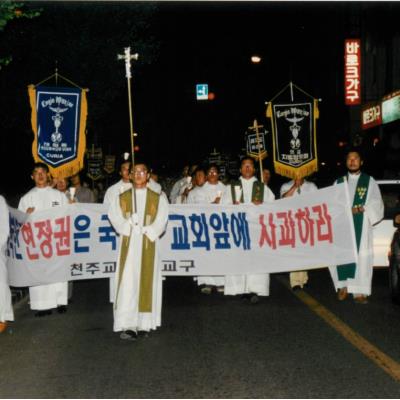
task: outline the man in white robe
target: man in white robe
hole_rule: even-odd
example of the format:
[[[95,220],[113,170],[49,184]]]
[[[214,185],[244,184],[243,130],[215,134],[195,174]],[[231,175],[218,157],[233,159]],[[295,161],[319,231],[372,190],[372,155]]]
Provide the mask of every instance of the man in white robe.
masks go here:
[[[154,330],[161,325],[162,287],[162,277],[157,258],[157,245],[158,239],[165,230],[168,219],[168,203],[165,196],[158,194],[147,188],[149,173],[146,164],[139,163],[134,166],[133,176],[134,188],[125,192],[113,201],[110,207],[108,215],[111,222],[115,229],[121,236],[114,291],[114,323],[113,330],[120,333],[121,339],[134,340],[142,334],[147,335],[150,330]]]
[[[280,193],[280,198],[292,197],[298,196],[302,194],[316,192],[318,189],[314,183],[306,181],[304,178],[299,178],[285,183],[281,186]],[[291,288],[295,291],[304,288],[308,281],[308,275],[307,271],[296,271],[294,272],[290,272],[289,276]]]
[[[12,305],[12,297],[8,282],[8,277],[6,263],[6,250],[9,233],[9,211],[5,200],[3,196],[0,196],[0,333],[4,332],[7,327],[7,321],[13,321],[14,317]]]
[[[110,205],[114,200],[117,197],[122,193],[132,187],[132,184],[130,178],[130,167],[131,163],[129,159],[123,159],[120,165],[120,169],[119,174],[122,178],[120,180],[108,188],[104,196],[103,203],[104,204]]]
[[[35,183],[35,187],[25,194],[20,200],[18,209],[29,214],[34,212],[48,209],[52,207],[61,206],[68,204],[67,198],[65,194],[49,186],[49,170],[47,165],[43,163],[36,163],[31,176]],[[31,287],[29,288],[30,302],[30,306],[32,310],[38,310],[34,315],[39,317],[51,314],[53,308],[57,308],[59,313],[65,313],[67,309],[68,299],[68,282],[55,283]]]
[[[180,195],[182,191],[190,182],[187,177],[190,177],[190,168],[188,165],[183,168],[182,177],[178,180],[176,181],[171,190],[170,195],[170,200],[171,204],[175,204],[177,201],[178,196]]]
[[[257,205],[274,201],[275,197],[272,191],[255,177],[255,167],[253,158],[242,158],[240,171],[241,175],[238,182],[234,183],[227,187],[222,202],[226,204],[240,204],[240,203]],[[242,294],[242,298],[249,299],[253,304],[258,303],[259,299],[258,296],[269,296],[270,277],[268,273],[262,274],[232,275],[225,276],[225,295],[233,295]]]
[[[226,187],[223,183],[219,181],[219,171],[217,165],[212,164],[207,168],[206,175],[206,182],[201,186],[197,186],[189,193],[187,201],[188,204],[220,204],[221,199],[225,192]],[[200,276],[196,278],[198,286],[206,285],[201,288],[201,293],[210,294],[213,287],[216,287],[218,291],[222,293],[224,291],[225,277],[223,276]]]
[[[358,251],[358,262],[355,264],[348,264],[329,268],[335,288],[338,292],[338,300],[344,300],[349,293],[353,294],[354,301],[361,304],[367,303],[367,298],[371,293],[373,269],[373,235],[372,237],[373,226],[383,218],[384,212],[384,206],[379,187],[373,178],[361,172],[362,160],[359,150],[352,150],[347,153],[346,164],[348,171],[348,175],[338,179],[337,183],[343,182],[348,188],[350,201],[352,202],[352,210],[354,226]]]

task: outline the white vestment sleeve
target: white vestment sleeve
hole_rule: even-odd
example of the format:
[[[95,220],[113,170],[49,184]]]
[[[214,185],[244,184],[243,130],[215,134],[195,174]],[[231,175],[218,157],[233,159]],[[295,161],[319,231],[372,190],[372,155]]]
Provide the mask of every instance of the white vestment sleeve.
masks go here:
[[[29,207],[27,207],[26,202],[25,200],[26,196],[23,196],[20,200],[19,202],[18,209],[19,210],[25,213],[26,213],[26,212]]]
[[[168,203],[164,197],[160,195],[158,209],[156,217],[153,223],[144,227],[143,230],[144,234],[148,237],[150,241],[154,242],[158,237],[160,237],[165,230],[168,220]]]
[[[384,206],[381,195],[379,187],[374,179],[371,177],[370,179],[368,193],[367,195],[368,197],[366,204],[364,207],[365,211],[365,214],[369,220],[372,226],[377,223],[383,219],[384,213]]]
[[[109,208],[108,215],[110,221],[114,228],[118,234],[126,236],[130,236],[131,232],[131,227],[130,218],[126,219],[123,215],[120,205],[120,200],[119,196],[116,196],[111,203]]]
[[[9,235],[9,214],[8,207],[6,203],[6,202],[2,196],[0,196],[0,222],[1,220],[0,229],[0,250],[2,245],[6,243]]]
[[[271,202],[275,200],[275,196],[271,189],[268,186],[264,185],[264,198],[263,202],[266,203],[267,203]]]

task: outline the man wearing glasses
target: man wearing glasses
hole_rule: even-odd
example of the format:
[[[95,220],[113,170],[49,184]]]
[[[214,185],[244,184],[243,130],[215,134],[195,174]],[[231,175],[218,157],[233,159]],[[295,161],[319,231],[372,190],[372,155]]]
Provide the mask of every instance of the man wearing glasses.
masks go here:
[[[131,175],[133,187],[121,194],[111,203],[108,216],[117,233],[121,235],[120,246],[115,279],[114,316],[114,332],[121,332],[120,338],[126,340],[136,340],[138,336],[147,336],[149,332],[161,325],[162,279],[161,272],[158,267],[156,246],[159,238],[165,230],[168,219],[168,203],[165,197],[149,189],[147,185],[150,176],[147,164],[137,162]]]

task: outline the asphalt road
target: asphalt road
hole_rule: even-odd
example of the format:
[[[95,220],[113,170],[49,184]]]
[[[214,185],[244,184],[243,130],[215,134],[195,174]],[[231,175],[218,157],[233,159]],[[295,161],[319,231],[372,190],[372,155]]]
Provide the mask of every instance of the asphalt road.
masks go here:
[[[389,296],[387,270],[376,270],[374,276],[373,293],[367,305],[356,304],[350,299],[338,303],[327,269],[310,271],[309,287],[305,291],[293,293],[287,286],[287,274],[273,275],[271,281],[271,295],[256,305],[246,303],[238,297],[216,294],[202,295],[191,278],[168,278],[164,283],[163,322],[161,328],[147,337],[134,342],[121,341],[118,334],[112,332],[112,307],[108,302],[108,282],[104,280],[83,281],[74,283],[73,301],[66,314],[55,314],[42,318],[35,318],[26,300],[15,306],[16,320],[5,334],[0,335],[0,398],[400,398],[400,307],[392,304]],[[356,338],[353,343],[348,336]]]

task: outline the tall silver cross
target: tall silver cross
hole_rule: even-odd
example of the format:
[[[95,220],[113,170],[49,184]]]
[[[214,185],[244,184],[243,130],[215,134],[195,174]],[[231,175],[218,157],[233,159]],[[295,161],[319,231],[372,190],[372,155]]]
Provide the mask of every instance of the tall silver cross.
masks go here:
[[[122,55],[118,54],[118,60],[124,59],[125,61],[126,73],[126,77],[127,79],[131,79],[131,59],[138,60],[139,56],[138,52],[132,55],[130,53],[130,47],[126,47],[125,49],[124,47],[124,54]]]
[[[133,119],[133,115],[131,95],[131,59],[137,60],[139,56],[138,53],[131,55],[130,52],[130,47],[125,47],[123,55],[118,55],[118,60],[124,59],[125,61],[126,73],[128,93],[129,118],[130,124],[130,129],[131,151],[131,164],[132,162],[131,169],[133,173],[135,163],[134,152],[134,136]],[[136,198],[134,186],[133,187],[133,199],[135,213],[137,211]]]

